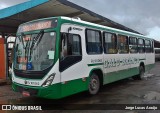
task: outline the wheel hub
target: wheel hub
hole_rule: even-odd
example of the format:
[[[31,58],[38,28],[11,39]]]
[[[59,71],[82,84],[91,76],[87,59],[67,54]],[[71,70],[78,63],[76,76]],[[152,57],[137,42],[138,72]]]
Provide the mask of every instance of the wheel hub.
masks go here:
[[[97,80],[96,79],[92,79],[91,82],[91,84],[90,85],[92,90],[95,90],[97,87]]]

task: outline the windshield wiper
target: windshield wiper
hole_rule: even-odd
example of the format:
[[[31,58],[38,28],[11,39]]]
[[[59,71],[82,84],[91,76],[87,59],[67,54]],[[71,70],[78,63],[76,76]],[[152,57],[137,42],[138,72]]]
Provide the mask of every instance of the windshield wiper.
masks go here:
[[[21,38],[25,35],[23,33],[19,36],[18,37],[19,41],[22,42],[23,48],[24,49],[25,49],[24,44],[23,38]]]
[[[43,36],[44,32],[44,30],[41,30],[36,37],[33,38],[32,43],[30,49],[33,50],[31,49],[35,48],[35,44],[36,46],[37,47]],[[38,40],[38,41],[37,42],[37,40]]]
[[[37,46],[38,46],[41,41],[42,38],[44,34],[44,32],[43,30],[41,34],[37,40],[36,45],[35,43],[34,50],[35,50]]]
[[[21,33],[21,39],[23,47],[24,50],[25,48],[23,39],[24,33]]]
[[[25,60],[28,55],[28,50],[27,49],[29,44],[30,46],[29,40],[28,40],[26,44],[25,51]],[[27,60],[27,62],[28,62],[28,61]]]
[[[44,34],[44,30],[41,30],[37,35],[36,37],[33,37],[33,39],[31,43],[30,50],[30,60],[31,58],[32,53],[33,51],[33,47],[35,49],[37,47],[41,40]],[[36,45],[36,46],[35,47],[35,45]]]

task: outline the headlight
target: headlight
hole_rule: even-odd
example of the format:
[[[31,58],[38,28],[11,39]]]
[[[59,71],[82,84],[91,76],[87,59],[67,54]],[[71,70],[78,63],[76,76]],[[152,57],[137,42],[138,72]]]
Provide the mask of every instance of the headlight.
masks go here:
[[[42,87],[46,87],[50,85],[52,84],[50,83],[52,83],[55,76],[55,73],[54,73],[50,75],[45,81],[42,85]]]

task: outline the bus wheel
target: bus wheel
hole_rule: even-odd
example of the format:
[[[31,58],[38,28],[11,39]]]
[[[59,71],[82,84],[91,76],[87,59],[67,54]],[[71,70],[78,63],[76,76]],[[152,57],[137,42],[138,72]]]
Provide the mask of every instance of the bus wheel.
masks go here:
[[[94,73],[93,73],[90,78],[88,92],[89,90],[89,94],[93,95],[97,94],[100,88],[100,81],[98,76]]]
[[[135,80],[140,80],[144,79],[145,73],[144,75],[145,71],[145,70],[143,66],[140,66],[139,70],[139,74],[135,76],[131,77]]]

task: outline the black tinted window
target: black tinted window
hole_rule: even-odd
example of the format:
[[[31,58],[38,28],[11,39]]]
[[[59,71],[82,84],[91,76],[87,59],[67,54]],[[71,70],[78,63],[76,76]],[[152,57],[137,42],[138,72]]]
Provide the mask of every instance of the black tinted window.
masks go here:
[[[145,40],[145,49],[146,53],[148,53],[152,52],[151,41],[149,40]]]
[[[86,30],[86,39],[87,53],[90,54],[101,54],[102,52],[102,46],[101,43],[102,45],[101,40],[101,32],[100,31],[90,30]]]
[[[143,39],[138,39],[138,52],[140,53],[144,53],[145,52],[144,41]]]
[[[138,51],[137,42],[137,38],[133,37],[130,37],[129,40],[129,45],[130,53],[137,53]]]
[[[117,43],[116,34],[108,33],[104,33],[104,52],[108,54],[113,54],[117,53]]]
[[[118,49],[119,53],[128,53],[128,40],[127,36],[119,35],[118,36]]]

